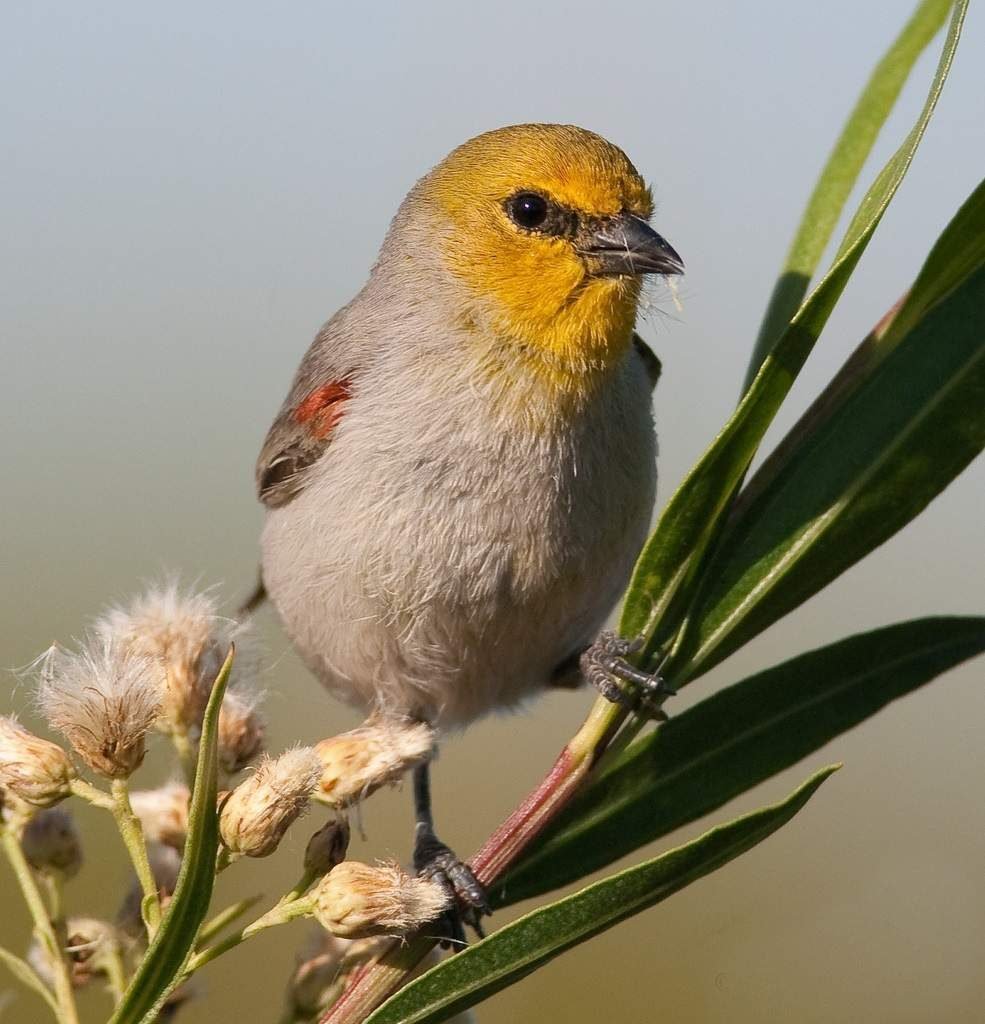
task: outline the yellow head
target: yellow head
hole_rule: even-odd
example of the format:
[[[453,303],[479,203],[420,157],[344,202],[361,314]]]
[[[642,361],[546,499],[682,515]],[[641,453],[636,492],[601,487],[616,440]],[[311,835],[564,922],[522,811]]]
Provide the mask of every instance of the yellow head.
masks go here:
[[[507,127],[478,136],[456,149],[419,184],[415,197],[433,208],[447,228],[440,241],[442,263],[463,283],[474,302],[475,317],[560,384],[581,380],[619,360],[630,344],[643,273],[678,274],[683,267],[675,252],[648,224],[653,208],[651,192],[624,152],[594,133],[573,126],[533,124]]]

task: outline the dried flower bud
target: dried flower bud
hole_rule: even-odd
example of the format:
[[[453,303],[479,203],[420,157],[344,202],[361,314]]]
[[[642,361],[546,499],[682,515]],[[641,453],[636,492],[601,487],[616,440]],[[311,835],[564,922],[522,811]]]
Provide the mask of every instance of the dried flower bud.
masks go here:
[[[130,797],[132,809],[141,822],[145,837],[151,842],[164,844],[179,851],[183,850],[188,828],[190,794],[188,788],[180,783],[171,783],[154,790],[134,791]]]
[[[385,936],[358,940],[342,939],[318,927],[316,940],[300,957],[287,989],[287,1001],[293,1021],[307,1022],[330,1007],[341,994],[352,971],[374,959],[389,947],[389,941]]]
[[[144,760],[146,733],[158,715],[161,704],[163,679],[159,666],[152,660],[105,641],[96,640],[75,653],[52,647],[41,664],[38,702],[49,723],[64,734],[80,757],[93,771],[110,778],[127,778]]]
[[[236,773],[245,767],[263,751],[265,736],[265,724],[258,710],[259,698],[249,697],[238,691],[227,691],[220,712],[218,728],[218,754],[221,767],[229,774]],[[237,647],[237,660],[240,651]]]
[[[329,822],[311,836],[306,848],[304,858],[304,870],[318,876],[326,874],[345,859],[350,839],[350,827],[345,819],[340,818]]]
[[[335,935],[347,938],[361,938],[376,935],[403,935],[436,918],[451,906],[451,897],[437,882],[427,878],[411,876],[395,865],[381,865],[374,867],[354,861],[344,861],[325,876],[312,893],[315,917],[324,927]]]
[[[112,924],[98,919],[73,916],[66,921],[66,950],[69,958],[72,984],[74,988],[82,988],[98,976],[105,975],[107,957],[120,955],[122,937]],[[36,939],[28,951],[27,960],[39,976],[49,987],[53,985],[54,975],[50,954]]]
[[[41,811],[28,821],[21,836],[21,845],[28,862],[37,870],[60,875],[65,878],[73,877],[81,867],[82,859],[81,840],[72,817],[67,811],[57,807]]]
[[[0,784],[11,794],[36,807],[50,807],[68,796],[70,792],[70,784],[75,774],[67,754],[58,746],[33,734],[19,725],[15,718],[0,716]]]
[[[222,806],[219,825],[222,841],[231,852],[262,858],[273,853],[290,824],[304,811],[321,774],[321,762],[311,748],[298,748],[286,752],[276,759],[264,758],[252,776],[236,787]]]
[[[100,635],[142,656],[150,657],[163,664],[166,672],[166,685],[160,723],[165,732],[197,736],[214,680],[234,639],[238,648],[231,683],[246,678],[256,670],[255,646],[250,628],[219,616],[213,594],[183,590],[174,579],[133,600],[128,607],[111,609],[98,620],[95,628]]]
[[[173,847],[155,843],[148,843],[148,857],[152,875],[155,881],[162,906],[166,907],[175,889],[181,865],[181,856]],[[147,937],[141,911],[143,892],[137,879],[133,878],[131,885],[125,896],[117,915],[117,924],[120,930],[130,938],[143,940]]]
[[[380,720],[368,722],[357,729],[320,741],[315,747],[323,768],[316,799],[335,807],[345,807],[367,796],[382,785],[398,781],[407,770],[427,760],[433,755],[435,742],[434,731],[424,722]]]

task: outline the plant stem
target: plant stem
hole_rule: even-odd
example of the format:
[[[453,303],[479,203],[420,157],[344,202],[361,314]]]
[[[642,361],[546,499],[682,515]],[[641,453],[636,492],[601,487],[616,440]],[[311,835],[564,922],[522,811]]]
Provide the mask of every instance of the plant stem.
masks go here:
[[[626,709],[599,696],[593,705],[583,725],[565,747],[542,782],[493,834],[469,863],[476,877],[490,890],[536,837],[567,803],[584,781],[629,714]],[[418,935],[407,940],[395,942],[380,959],[353,972],[342,996],[320,1019],[319,1024],[358,1024],[406,981],[408,975],[436,944],[434,938]]]
[[[197,764],[197,745],[192,742],[187,732],[171,732],[170,737],[178,758],[181,772],[190,791],[193,787]]]
[[[262,897],[258,895],[240,901],[221,911],[215,915],[201,927],[196,941],[199,948],[203,946],[210,940],[258,903]]]
[[[286,902],[280,902],[269,911],[238,932],[230,936],[213,946],[203,950],[192,956],[185,969],[184,976],[186,977],[215,959],[266,929],[287,923],[299,917],[306,916],[311,912],[311,901],[303,898]]]
[[[107,985],[112,997],[114,1007],[120,1006],[127,987],[127,978],[124,966],[122,952],[119,946],[114,943],[101,959],[101,966],[105,969],[107,978]]]
[[[113,803],[113,813],[121,836],[126,847],[144,895],[141,910],[144,917],[149,939],[153,939],[161,920],[161,911],[158,888],[149,862],[141,824],[132,809],[129,798],[128,785],[126,779],[114,779],[111,784]]]
[[[11,829],[4,827],[0,829],[0,839],[33,920],[35,933],[49,955],[53,977],[53,984],[57,1006],[56,1018],[62,1024],[79,1024],[78,1016],[67,963],[64,951],[59,945],[39,887],[23,853],[18,836]]]

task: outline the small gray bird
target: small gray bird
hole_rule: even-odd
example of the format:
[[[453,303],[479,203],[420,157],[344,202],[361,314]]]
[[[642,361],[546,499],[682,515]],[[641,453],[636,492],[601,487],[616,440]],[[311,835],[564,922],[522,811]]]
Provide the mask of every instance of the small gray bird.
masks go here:
[[[394,218],[368,282],[354,299],[325,324],[308,350],[259,456],[256,483],[268,512],[262,538],[262,579],[286,630],[310,670],[335,694],[378,718],[424,720],[439,729],[464,725],[493,709],[515,706],[550,685],[569,685],[585,674],[613,699],[623,692],[616,679],[654,683],[622,660],[627,648],[609,634],[592,644],[624,587],[649,526],[656,484],[651,388],[659,363],[633,332],[643,274],[676,275],[684,268],[673,248],[649,226],[652,195],[625,153],[599,136],[574,126],[524,125],[495,130],[464,143],[414,186]],[[427,764],[415,770],[417,825],[414,865],[453,887],[467,906],[484,910],[482,887],[433,832]]]

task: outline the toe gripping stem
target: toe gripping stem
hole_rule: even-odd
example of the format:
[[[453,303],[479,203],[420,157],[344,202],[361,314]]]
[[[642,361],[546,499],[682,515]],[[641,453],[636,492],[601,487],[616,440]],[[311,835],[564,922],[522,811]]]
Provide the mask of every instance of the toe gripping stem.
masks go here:
[[[627,640],[608,630],[602,632],[594,643],[583,652],[579,663],[585,678],[606,699],[630,710],[642,712],[659,721],[666,721],[668,716],[662,709],[663,701],[677,693],[659,674],[648,673],[630,664],[626,658],[642,649],[644,642],[642,638]]]
[[[491,912],[486,892],[468,865],[461,861],[449,847],[438,839],[434,831],[430,794],[430,765],[426,762],[414,769],[415,835],[413,861],[415,869],[420,876],[431,879],[444,890],[452,902],[450,907],[437,922],[442,936],[441,945],[445,948],[461,948],[467,945],[464,925],[471,927],[481,939],[485,936],[480,919]]]

